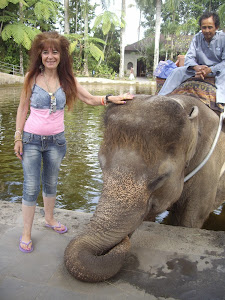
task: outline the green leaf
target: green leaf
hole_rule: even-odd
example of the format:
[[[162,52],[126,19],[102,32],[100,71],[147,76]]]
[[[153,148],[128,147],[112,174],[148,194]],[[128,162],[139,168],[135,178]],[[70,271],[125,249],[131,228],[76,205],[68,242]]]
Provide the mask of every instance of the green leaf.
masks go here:
[[[20,1],[23,5],[28,6],[26,2],[23,0],[0,0],[0,9],[4,9],[7,5],[8,6],[9,3],[18,4]]]
[[[55,3],[51,1],[45,0],[41,0],[36,3],[34,9],[35,16],[36,16],[38,20],[44,20],[46,21],[50,19],[55,19],[56,17],[57,11],[57,7],[56,3]]]
[[[20,1],[23,5],[27,6],[29,5],[25,2],[27,1],[21,0],[9,0],[9,2],[11,2],[15,4],[19,3]]]
[[[120,21],[116,14],[112,12],[108,11],[105,11],[105,12],[97,17],[96,16],[95,22],[93,27],[94,29],[97,28],[102,22],[102,31],[105,36],[111,29],[113,24],[115,27],[120,25]]]
[[[73,41],[75,42],[70,43],[70,46],[69,51],[71,55],[72,51],[73,53],[76,48],[78,41]]]
[[[99,38],[93,37],[89,37],[88,40],[90,42],[100,43],[105,45],[106,43],[106,42]]]
[[[12,35],[12,27],[11,29],[12,25],[10,24],[9,24],[4,27],[1,35],[3,40],[4,41],[8,40]]]
[[[9,23],[12,19],[12,17],[8,15],[3,15],[5,16],[0,16],[0,22],[7,23]]]
[[[8,4],[8,0],[1,0],[0,3],[0,9],[4,9]]]
[[[111,27],[111,23],[109,22],[107,23],[103,23],[102,27],[102,31],[105,36],[108,32],[109,32]]]
[[[96,59],[94,60],[99,61],[100,58],[104,59],[104,55],[102,51],[95,45],[92,43],[91,42],[89,48],[90,54]]]
[[[24,36],[23,39],[22,44],[24,47],[25,48],[28,50],[31,48],[31,43],[32,43],[29,37],[26,32],[24,32]]]
[[[102,22],[102,18],[103,14],[100,14],[100,15],[96,17],[93,27],[94,28],[98,27],[101,23]]]
[[[24,30],[31,41],[33,41],[36,35],[42,32],[39,30],[40,29],[30,27],[28,26],[24,26]]]
[[[5,41],[11,38],[13,38],[15,42],[19,45],[22,44],[25,48],[29,50],[31,46],[31,43],[35,36],[39,33],[40,33],[40,30],[26,26],[23,24],[19,23],[15,23],[13,24],[9,24],[5,26],[2,32],[2,39]]]

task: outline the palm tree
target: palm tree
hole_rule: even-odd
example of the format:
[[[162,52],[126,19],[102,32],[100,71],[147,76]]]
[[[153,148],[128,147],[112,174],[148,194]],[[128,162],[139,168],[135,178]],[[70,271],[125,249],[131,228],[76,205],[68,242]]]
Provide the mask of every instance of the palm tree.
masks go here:
[[[161,14],[162,0],[156,0],[156,13],[155,30],[155,44],[154,55],[154,59],[153,70],[155,70],[158,64],[159,60],[159,50],[160,36],[161,18]]]
[[[125,41],[124,37],[125,33],[125,24],[124,20],[126,15],[126,0],[122,0],[121,11],[121,24],[120,41],[120,59],[119,74],[119,78],[123,78],[124,76],[124,57]]]
[[[220,19],[220,22],[221,28],[225,28],[225,3],[221,5],[218,10],[219,15]]]
[[[87,52],[88,46],[88,0],[85,0],[84,11],[84,74],[85,76],[89,76],[88,65],[88,50]]]
[[[103,35],[107,37],[105,37],[105,42],[103,50],[103,54],[105,57],[105,52],[110,30],[114,27],[120,26],[120,21],[116,14],[107,10],[105,12],[96,17],[94,25],[93,28],[94,31],[100,24],[102,25],[101,27]],[[102,57],[99,61],[98,65],[100,65],[102,60]]]
[[[20,74],[23,75],[24,75],[23,60],[23,54],[21,44],[20,45]],[[19,8],[20,22],[23,23],[23,3],[21,2],[19,2]]]
[[[69,34],[70,30],[69,25],[69,0],[64,0],[64,32],[65,34]]]
[[[176,13],[175,13],[178,9],[179,8],[180,0],[167,0],[165,4],[165,8],[169,15],[173,16],[171,17],[172,21],[167,24],[169,24],[168,29],[169,29],[169,33],[171,36],[171,60],[173,60],[174,50],[174,39],[175,33],[176,33],[179,26],[180,25],[176,23]]]
[[[136,0],[136,3],[140,11],[148,9],[149,10],[155,8],[156,19],[155,20],[155,41],[154,56],[153,71],[157,67],[159,59],[159,50],[160,34],[161,20],[161,16],[162,0]]]
[[[120,29],[121,27],[120,36],[120,59],[119,74],[119,78],[123,78],[124,76],[124,58],[125,40],[124,36],[125,34],[125,24],[126,8],[126,0],[122,0],[121,5],[121,14]],[[107,8],[110,4],[110,0],[107,1],[107,5],[105,0],[103,0],[101,1],[103,9],[107,9]]]
[[[88,54],[89,44],[88,39],[89,41],[88,28],[88,23],[89,5],[88,0],[82,0],[80,2],[82,9],[83,16],[82,16],[84,20],[84,31],[83,38],[84,44],[83,42],[84,54],[84,71],[83,69],[84,76],[89,76],[88,65]],[[64,0],[64,5],[65,17],[64,15],[65,22],[65,26],[64,30],[65,34],[69,34],[70,30],[69,29],[69,0]],[[77,42],[79,40],[80,40],[76,35],[76,39],[77,41],[74,42],[74,46]]]

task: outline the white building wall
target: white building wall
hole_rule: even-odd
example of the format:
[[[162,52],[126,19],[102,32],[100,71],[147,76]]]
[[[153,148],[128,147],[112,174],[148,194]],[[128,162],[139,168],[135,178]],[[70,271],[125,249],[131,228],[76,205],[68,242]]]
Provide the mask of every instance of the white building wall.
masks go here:
[[[135,78],[137,75],[137,62],[138,58],[142,57],[143,55],[138,54],[134,52],[128,53],[125,52],[124,59],[124,68],[125,74],[129,76],[130,72],[128,69],[128,65],[131,61],[132,65],[133,63],[134,73]]]

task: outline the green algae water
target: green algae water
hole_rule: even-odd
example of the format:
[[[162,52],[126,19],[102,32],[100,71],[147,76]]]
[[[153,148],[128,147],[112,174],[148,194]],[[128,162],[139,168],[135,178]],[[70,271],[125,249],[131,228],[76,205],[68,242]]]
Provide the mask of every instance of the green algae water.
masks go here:
[[[90,212],[94,211],[100,195],[102,186],[102,175],[98,160],[98,153],[103,134],[102,115],[105,109],[103,106],[89,106],[78,100],[72,112],[65,111],[65,133],[67,141],[67,152],[61,166],[58,183],[56,207],[60,208]],[[23,179],[23,174],[21,162],[14,156],[14,138],[16,114],[22,86],[10,86],[6,87],[0,87],[0,200],[20,203],[22,199]],[[95,83],[96,84],[82,84],[88,91],[94,95],[119,94],[127,92],[141,94],[151,94],[152,92],[149,85],[108,85]],[[42,197],[40,192],[37,203],[43,207]]]

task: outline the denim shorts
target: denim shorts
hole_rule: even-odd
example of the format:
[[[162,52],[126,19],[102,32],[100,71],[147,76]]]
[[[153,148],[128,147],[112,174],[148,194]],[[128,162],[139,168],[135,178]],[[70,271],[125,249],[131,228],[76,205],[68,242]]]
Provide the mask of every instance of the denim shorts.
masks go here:
[[[43,196],[48,197],[55,197],[57,188],[58,176],[59,171],[62,159],[64,158],[66,151],[66,140],[63,132],[55,135],[47,136],[37,135],[25,132],[23,134],[23,150],[22,161],[24,176],[23,192],[23,196],[22,203],[28,206],[32,206],[36,205],[36,201],[40,190],[40,177],[42,177],[42,190]],[[40,174],[42,169],[42,175]]]

